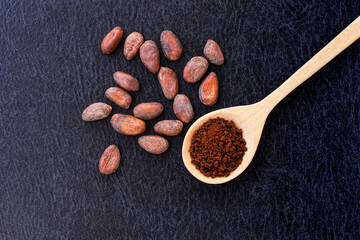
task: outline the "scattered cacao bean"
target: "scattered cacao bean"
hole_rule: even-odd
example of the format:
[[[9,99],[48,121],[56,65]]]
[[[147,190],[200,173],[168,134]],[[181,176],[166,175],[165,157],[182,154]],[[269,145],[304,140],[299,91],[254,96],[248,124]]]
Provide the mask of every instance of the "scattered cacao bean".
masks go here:
[[[139,84],[138,80],[131,75],[130,74],[118,71],[113,74],[113,75],[115,82],[122,88],[128,91],[138,91],[139,89]]]
[[[99,169],[102,174],[111,174],[115,172],[118,168],[120,163],[120,152],[117,146],[113,145],[110,145],[104,152],[101,157],[100,160],[99,165]]]
[[[209,39],[206,44],[204,48],[204,55],[211,63],[216,65],[219,66],[223,64],[224,62],[224,57],[222,52],[218,44],[214,41]]]
[[[101,45],[101,49],[103,53],[108,54],[112,53],[115,50],[119,43],[123,35],[123,31],[122,28],[117,26],[108,33],[104,38]]]
[[[183,124],[181,121],[177,120],[164,120],[155,124],[154,129],[156,133],[169,136],[175,136],[179,134],[183,129]]]
[[[217,75],[213,72],[211,72],[203,81],[200,86],[199,91],[199,97],[201,101],[204,105],[210,106],[214,105],[217,101],[218,97],[218,88],[219,90],[218,84],[218,80]]]
[[[172,61],[176,61],[177,60],[181,57],[183,52],[181,43],[180,42],[176,35],[172,32],[168,30],[166,30],[162,32],[160,38],[162,49],[165,56],[167,58]]]
[[[153,135],[146,135],[148,136],[143,136],[138,139],[138,142],[141,147],[147,151],[153,154],[160,154],[164,152],[168,149],[169,145],[169,142],[164,137]]]
[[[140,56],[141,60],[146,67],[153,73],[155,74],[159,71],[160,65],[160,56],[158,47],[155,42],[151,40],[147,40],[144,44],[141,45],[140,50]]]
[[[175,114],[182,122],[187,123],[191,122],[194,116],[194,113],[192,105],[189,99],[186,95],[182,94],[177,94],[174,100],[173,106],[173,110]]]
[[[208,62],[204,57],[198,56],[190,59],[190,60],[186,65],[184,69],[183,77],[186,82],[190,83],[194,83],[200,80],[202,76],[206,73],[208,66]]]
[[[166,98],[170,100],[174,99],[174,98],[178,92],[179,86],[177,77],[175,73],[169,68],[165,67],[161,67],[159,72],[158,75],[158,79],[161,86],[163,92]]]
[[[157,117],[162,113],[164,108],[162,104],[160,103],[155,102],[152,102],[148,103],[143,103],[139,104],[134,108],[133,112],[134,116],[140,119],[145,120],[149,120],[153,119]]]
[[[103,119],[107,117],[111,114],[112,108],[112,107],[107,104],[101,102],[97,102],[90,105],[83,111],[82,115],[82,119],[85,121],[94,121]]]
[[[146,128],[146,126],[145,122],[137,118],[130,115],[118,114],[114,114],[116,115],[113,115],[110,122],[114,129],[118,132],[125,135],[136,135],[140,134],[144,132]]]
[[[107,89],[105,93],[105,96],[119,106],[125,109],[127,109],[130,107],[132,100],[132,98],[130,94],[124,90],[120,88],[116,87],[112,87],[108,89]]]
[[[136,32],[132,32],[126,39],[124,44],[124,48],[123,53],[127,60],[130,60],[134,58],[138,53],[140,46],[143,44],[144,40],[143,36],[140,33]]]

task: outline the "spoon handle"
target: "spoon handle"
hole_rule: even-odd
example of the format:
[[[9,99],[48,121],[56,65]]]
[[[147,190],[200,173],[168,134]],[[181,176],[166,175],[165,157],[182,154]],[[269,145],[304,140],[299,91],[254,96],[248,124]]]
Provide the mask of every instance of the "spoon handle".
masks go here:
[[[264,99],[261,102],[264,108],[266,108],[270,111],[285,97],[297,87],[304,82],[335,57],[344,50],[355,41],[360,38],[360,16],[356,19],[339,34],[330,42],[308,61],[281,85]]]

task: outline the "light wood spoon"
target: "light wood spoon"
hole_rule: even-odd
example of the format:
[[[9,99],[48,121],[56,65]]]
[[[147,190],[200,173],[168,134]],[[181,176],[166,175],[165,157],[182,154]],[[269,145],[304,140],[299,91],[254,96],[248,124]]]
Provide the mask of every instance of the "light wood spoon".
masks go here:
[[[193,123],[186,135],[183,143],[182,154],[184,164],[190,173],[199,180],[209,184],[219,184],[227,182],[239,176],[248,166],[252,160],[257,148],[267,116],[278,103],[298,86],[309,78],[330,61],[360,37],[360,17],[354,21],[306,63],[275,90],[261,101],[250,105],[225,108],[211,112],[203,116]],[[210,119],[220,117],[229,120],[233,120],[236,126],[243,130],[243,136],[246,141],[247,150],[239,167],[227,177],[221,177],[213,178],[207,177],[195,168],[195,165],[191,163],[191,159],[189,151],[191,143],[191,139],[194,133],[202,124]]]

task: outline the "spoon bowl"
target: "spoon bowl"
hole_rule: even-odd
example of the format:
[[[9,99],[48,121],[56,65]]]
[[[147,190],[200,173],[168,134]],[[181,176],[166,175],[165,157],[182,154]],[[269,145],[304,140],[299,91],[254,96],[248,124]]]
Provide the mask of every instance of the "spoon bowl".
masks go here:
[[[186,167],[191,174],[199,180],[211,184],[219,184],[224,183],[231,180],[235,178],[239,175],[247,168],[251,161],[256,151],[261,135],[264,124],[254,125],[255,121],[250,121],[251,117],[249,113],[253,112],[252,110],[256,108],[257,104],[252,105],[235,107],[226,108],[211,112],[203,116],[193,123],[189,129],[184,139],[182,151],[183,161]],[[218,117],[234,122],[235,126],[243,130],[243,137],[246,142],[247,151],[246,151],[241,164],[239,165],[237,169],[230,173],[229,177],[219,177],[215,178],[207,177],[200,172],[200,171],[196,169],[195,165],[191,163],[191,159],[189,150],[191,143],[191,139],[197,129],[203,125],[206,122],[211,119],[217,118]],[[265,122],[266,116],[263,122]]]
[[[218,110],[209,113],[203,116],[193,123],[189,129],[184,139],[182,150],[182,154],[184,165],[193,176],[199,180],[209,184],[219,184],[227,182],[237,177],[248,167],[252,160],[260,140],[262,131],[267,117],[272,110],[281,100],[325,65],[355,41],[360,38],[360,17],[358,17],[329,43],[299,69],[274,91],[262,100],[254,104],[243,106],[232,107]],[[204,176],[191,162],[190,149],[192,137],[197,129],[210,119],[219,117],[228,120],[232,120],[237,127],[242,129],[247,149],[243,157],[242,163],[227,177],[219,177],[213,178]]]

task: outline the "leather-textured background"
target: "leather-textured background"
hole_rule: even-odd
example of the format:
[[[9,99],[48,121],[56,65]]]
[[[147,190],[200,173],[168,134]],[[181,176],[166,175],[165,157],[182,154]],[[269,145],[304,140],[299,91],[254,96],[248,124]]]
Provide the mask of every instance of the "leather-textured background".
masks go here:
[[[101,39],[115,26],[121,26],[127,35],[133,31],[141,32],[145,39],[153,39],[158,45],[161,31],[168,29],[173,31],[183,43],[184,55],[179,61],[170,62],[161,55],[161,65],[171,67],[177,74],[180,81],[180,91],[190,97],[195,109],[195,119],[215,109],[256,102],[271,92],[359,15],[360,4],[359,0],[349,1],[282,0],[264,1],[84,1],[0,1],[0,12],[0,239],[360,239],[360,196],[360,41],[354,44],[287,97],[269,115],[257,153],[248,169],[236,179],[223,185],[206,185],[190,175],[182,163],[181,152],[182,141],[188,127],[178,137],[168,137],[172,147],[160,156],[150,155],[138,146],[137,137],[120,135],[113,130],[108,119],[90,123],[81,121],[82,110],[93,102],[104,101],[114,107],[114,112],[130,114],[136,104],[148,101],[158,101],[165,105],[165,112],[155,120],[147,122],[147,133],[153,133],[153,124],[162,119],[175,119],[172,109],[172,102],[165,99],[155,76],[144,67],[138,57],[128,62],[122,54],[122,45],[112,55],[105,55],[100,50]],[[209,71],[217,72],[220,82],[220,95],[218,103],[212,107],[203,106],[198,99],[198,84],[186,84],[182,78],[183,67],[192,56],[201,55],[207,39],[213,39],[221,45],[226,61],[222,67],[211,65]],[[127,72],[140,79],[141,91],[133,94],[133,104],[129,110],[124,110],[109,102],[104,96],[105,89],[116,85],[111,74],[118,70]],[[108,176],[101,175],[98,170],[98,161],[105,148],[111,144],[117,144],[121,151],[121,166],[115,174]]]

